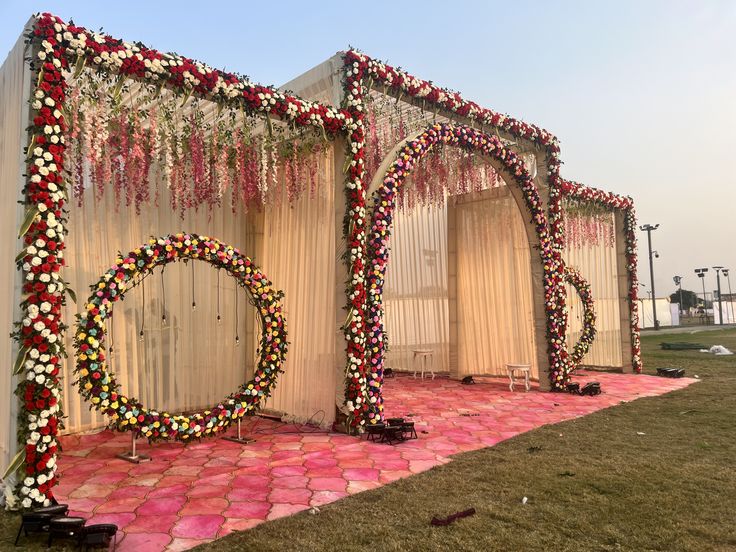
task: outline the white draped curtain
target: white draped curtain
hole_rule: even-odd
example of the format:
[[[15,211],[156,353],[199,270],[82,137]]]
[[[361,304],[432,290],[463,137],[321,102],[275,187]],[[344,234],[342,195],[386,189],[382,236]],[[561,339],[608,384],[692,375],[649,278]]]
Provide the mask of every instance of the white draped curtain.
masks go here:
[[[518,207],[506,186],[455,197],[441,207],[419,206],[408,212],[398,212],[395,217],[384,295],[385,305],[385,325],[389,341],[387,368],[410,371],[414,370],[413,350],[432,349],[431,366],[436,371],[449,371],[450,344],[449,297],[455,293],[457,300],[458,332],[457,341],[458,375],[506,375],[505,363],[530,363],[535,378],[538,373],[534,351],[533,312],[529,249],[522,218]],[[453,240],[457,255],[457,289],[448,287],[448,240]],[[454,209],[456,220],[455,234],[448,234],[448,209]]]
[[[20,275],[15,266],[15,257],[23,246],[22,241],[15,239],[22,217],[23,206],[18,203],[22,196],[25,171],[23,149],[27,143],[28,111],[28,98],[30,87],[30,73],[24,58],[27,50],[23,34],[18,40],[0,69],[0,236],[0,280],[2,284],[0,292],[0,357],[3,367],[0,373],[0,473],[3,473],[15,454],[17,448],[16,431],[17,401],[13,393],[19,379],[12,376],[12,371],[18,346],[9,337],[20,314],[19,303],[21,294]]]
[[[506,375],[506,363],[523,363],[532,365],[532,377],[538,378],[534,339],[530,253],[521,212],[506,186],[456,198],[456,241],[457,261],[458,375]]]
[[[427,361],[435,372],[447,372],[449,363],[449,337],[447,259],[447,204],[440,207],[432,206],[418,206],[410,211],[398,211],[394,218],[394,229],[392,233],[390,257],[386,274],[384,294],[385,314],[384,323],[389,342],[389,349],[386,366],[398,370],[410,371],[414,369],[413,351],[417,349],[432,350],[433,354]]]
[[[582,361],[582,365],[605,367],[621,367],[623,363],[621,344],[621,332],[618,290],[618,276],[616,260],[616,245],[600,240],[597,244],[589,242],[573,245],[568,244],[563,251],[563,257],[567,265],[577,269],[590,285],[595,305],[597,333],[594,342]],[[567,340],[570,351],[578,339],[582,330],[583,315],[582,304],[576,291],[569,284],[567,288],[568,322]],[[613,224],[613,215],[609,224]]]
[[[248,335],[254,315],[253,307],[247,303],[247,293],[226,272],[217,270],[205,262],[172,263],[154,270],[141,285],[129,290],[121,301],[115,302],[112,318],[107,321],[107,347],[113,346],[107,366],[115,375],[123,393],[140,399],[146,407],[177,412],[211,406],[235,390],[253,372],[254,340]],[[68,302],[64,315],[68,324],[73,325],[75,314],[83,310],[90,293],[89,289],[115,261],[118,250],[124,254],[144,243],[152,236],[157,237],[182,231],[210,236],[237,247],[246,255],[253,255],[244,245],[253,232],[248,223],[248,217],[232,213],[229,207],[222,207],[211,212],[189,210],[182,218],[170,208],[166,191],[162,194],[158,207],[149,204],[137,215],[133,207],[116,206],[111,190],[98,201],[89,189],[82,206],[71,205],[68,229],[65,277],[78,295],[78,304]],[[65,336],[65,347],[70,354],[63,371],[63,407],[68,417],[66,430],[72,432],[104,425],[104,418],[95,411],[91,412],[73,384],[74,351],[72,326]],[[218,301],[218,278],[221,323],[217,323]]]
[[[118,251],[126,253],[150,238],[184,230],[217,238],[251,256],[277,289],[282,289],[291,345],[281,377],[267,406],[304,420],[321,409],[328,423],[334,418],[334,339],[334,193],[330,184],[332,151],[328,147],[320,166],[320,185],[315,196],[306,195],[291,205],[284,198],[280,205],[267,208],[265,213],[234,213],[228,205],[213,210],[185,211],[183,218],[170,208],[168,194],[164,186],[157,206],[150,203],[137,215],[133,207],[116,206],[112,191],[95,200],[93,190],[87,190],[83,206],[71,206],[67,244],[65,276],[77,293],[79,304],[68,303],[64,315],[69,324],[84,307],[90,288],[114,262]],[[203,262],[171,263],[163,269],[158,268],[114,306],[114,315],[108,323],[107,346],[113,346],[109,364],[125,394],[139,398],[147,407],[178,412],[204,408],[216,404],[252,376],[260,333],[259,323],[245,291],[224,271],[220,271]],[[73,432],[105,425],[104,417],[89,409],[73,384],[73,354],[69,357],[63,371],[63,408],[68,416],[66,431]],[[66,349],[73,352],[73,328],[66,335]]]
[[[343,284],[335,281],[335,196],[343,201],[342,189],[335,191],[331,184],[333,169],[333,148],[328,148],[320,157],[321,184],[315,196],[305,196],[290,205],[284,202],[279,206],[266,209],[262,217],[262,230],[257,239],[258,262],[265,273],[285,295],[283,302],[288,328],[289,348],[281,376],[272,397],[266,404],[268,408],[287,413],[299,420],[330,423],[335,417],[335,391],[338,377],[343,378],[336,369],[336,340],[339,330],[335,324],[335,287]]]

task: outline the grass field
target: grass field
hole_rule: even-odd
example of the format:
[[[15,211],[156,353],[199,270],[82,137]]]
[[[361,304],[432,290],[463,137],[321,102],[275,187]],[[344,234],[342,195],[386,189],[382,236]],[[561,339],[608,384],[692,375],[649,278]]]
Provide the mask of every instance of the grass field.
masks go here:
[[[649,335],[642,338],[646,373],[663,366],[684,367],[688,376],[697,374],[702,382],[663,396],[637,400],[575,420],[541,428],[486,449],[457,456],[454,462],[407,479],[324,506],[316,516],[306,512],[267,523],[197,548],[201,551],[256,550],[260,551],[381,550],[583,550],[680,551],[736,550],[736,357],[715,357],[694,351],[659,351],[661,341],[685,341],[720,344],[736,351],[736,330],[692,334]],[[18,521],[9,514],[0,515],[0,549],[11,548]],[[478,513],[446,527],[430,527],[432,515],[445,516],[474,506]]]

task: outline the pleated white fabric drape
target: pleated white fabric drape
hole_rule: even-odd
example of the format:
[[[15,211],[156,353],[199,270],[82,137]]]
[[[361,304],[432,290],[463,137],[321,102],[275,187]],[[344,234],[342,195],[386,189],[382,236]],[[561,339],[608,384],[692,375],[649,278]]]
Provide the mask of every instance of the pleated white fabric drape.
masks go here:
[[[212,406],[232,392],[252,374],[254,343],[246,321],[254,317],[253,307],[248,304],[245,290],[236,286],[234,278],[204,262],[174,263],[156,269],[142,284],[130,290],[114,306],[112,319],[107,321],[107,345],[114,347],[108,364],[125,394],[139,398],[147,407],[178,412]],[[97,201],[92,190],[87,190],[83,206],[71,205],[67,241],[65,277],[78,295],[78,304],[68,303],[64,315],[68,324],[73,324],[75,314],[85,308],[90,288],[115,261],[118,250],[124,254],[144,243],[152,236],[157,237],[182,231],[207,235],[233,245],[249,256],[245,243],[252,233],[246,216],[232,213],[229,207],[222,207],[211,212],[189,210],[182,218],[170,208],[165,188],[158,206],[146,205],[138,215],[134,208],[121,205],[117,209],[111,189]],[[71,356],[65,363],[63,386],[64,409],[69,418],[66,424],[69,432],[97,427],[105,423],[102,416],[90,411],[73,384],[73,327],[66,334],[65,345]],[[217,324],[218,280],[221,323]],[[236,332],[241,342],[236,345]]]
[[[563,257],[567,265],[575,267],[589,283],[595,304],[596,320],[596,337],[589,351],[582,360],[582,365],[605,367],[621,367],[623,363],[621,345],[621,331],[617,282],[618,276],[616,261],[616,244],[607,244],[601,239],[598,244],[569,245],[564,249]],[[567,340],[570,351],[578,339],[582,328],[583,315],[582,304],[575,290],[567,285],[568,325]]]
[[[0,356],[2,367],[0,373],[0,473],[3,473],[17,451],[16,428],[16,418],[19,405],[13,393],[19,379],[12,376],[12,369],[17,351],[16,343],[7,336],[14,330],[13,322],[19,318],[19,299],[21,295],[20,275],[16,268],[14,259],[23,246],[21,240],[16,240],[23,209],[18,202],[22,197],[24,165],[23,149],[27,144],[28,108],[28,98],[30,87],[30,71],[24,61],[26,46],[21,35],[0,69],[0,236],[0,311]]]
[[[506,186],[458,197],[456,201],[456,238],[457,261],[458,375],[507,375],[506,363],[523,363],[532,365],[532,377],[538,378],[534,341],[532,291],[529,247],[520,210]]]
[[[332,150],[327,148],[320,161],[320,184],[314,198],[308,193],[290,206],[284,196],[279,206],[268,207],[264,213],[232,213],[229,207],[185,213],[183,219],[170,209],[165,189],[158,205],[145,205],[140,214],[123,205],[116,211],[113,192],[97,200],[89,189],[83,206],[70,208],[66,276],[79,298],[79,305],[68,305],[65,315],[68,322],[84,307],[89,287],[114,263],[117,251],[125,253],[149,239],[182,230],[212,236],[238,248],[255,261],[277,288],[285,292],[284,304],[291,346],[274,394],[265,406],[303,420],[322,410],[325,423],[333,421],[337,372],[335,368],[335,255],[334,190],[329,183],[332,176]],[[146,406],[178,412],[203,408],[217,403],[252,376],[261,329],[246,293],[229,275],[205,263],[193,261],[188,264],[176,263],[159,268],[115,305],[112,322],[108,322],[108,346],[112,342],[111,367],[126,394],[140,398]],[[89,410],[73,385],[73,358],[65,364],[63,395],[69,433],[105,425],[104,418]],[[73,352],[72,331],[66,335],[66,349]]]
[[[391,249],[384,287],[385,327],[389,342],[389,349],[386,366],[401,371],[414,370],[413,350],[417,349],[432,350],[433,354],[427,361],[435,371],[447,372],[449,368],[449,339],[447,245],[447,205],[441,207],[429,206],[419,206],[410,211],[398,211],[394,218],[394,228],[391,240]]]
[[[333,173],[333,148],[328,148],[320,157],[320,184],[316,197],[305,196],[289,206],[285,201],[279,206],[266,209],[263,215],[263,231],[257,237],[258,261],[265,273],[285,295],[283,302],[288,328],[289,348],[282,374],[272,396],[265,404],[268,408],[287,413],[300,420],[329,423],[335,418],[335,391],[338,377],[344,377],[336,369],[336,339],[339,331],[335,324],[335,287],[342,284],[335,281],[335,189],[330,185]],[[342,191],[338,190],[339,201],[343,200]]]
[[[416,368],[412,352],[417,349],[433,350],[429,362],[436,372],[448,371],[450,350],[449,317],[449,295],[456,293],[458,308],[458,375],[506,375],[505,363],[530,363],[534,378],[538,374],[534,352],[533,317],[529,248],[519,208],[504,186],[483,192],[455,197],[442,207],[416,207],[408,212],[398,212],[395,217],[384,294],[386,331],[390,342],[386,365],[396,370],[412,371]],[[457,290],[448,289],[448,240],[455,240],[457,253]],[[456,233],[448,236],[447,209],[455,209]]]

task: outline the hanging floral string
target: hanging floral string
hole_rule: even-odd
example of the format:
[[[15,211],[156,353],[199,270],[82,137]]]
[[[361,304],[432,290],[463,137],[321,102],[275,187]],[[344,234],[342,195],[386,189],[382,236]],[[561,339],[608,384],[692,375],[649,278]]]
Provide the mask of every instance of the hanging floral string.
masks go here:
[[[101,199],[109,186],[113,189],[116,207],[125,204],[140,212],[142,206],[158,202],[161,184],[169,190],[172,209],[181,213],[201,206],[211,209],[221,205],[226,194],[230,193],[230,205],[233,210],[259,209],[280,202],[282,177],[288,201],[294,202],[305,193],[315,193],[320,184],[318,165],[324,150],[317,145],[324,139],[311,130],[295,130],[269,123],[267,133],[254,135],[252,129],[258,126],[255,118],[226,109],[212,118],[209,113],[213,109],[206,101],[190,99],[183,108],[176,97],[163,97],[144,88],[134,89],[92,71],[83,71],[72,83],[72,92],[65,110],[69,115],[70,162],[67,166],[67,175],[72,185],[72,193],[79,207],[85,202],[85,189],[94,188],[96,199]],[[145,112],[141,106],[149,104],[157,106]]]

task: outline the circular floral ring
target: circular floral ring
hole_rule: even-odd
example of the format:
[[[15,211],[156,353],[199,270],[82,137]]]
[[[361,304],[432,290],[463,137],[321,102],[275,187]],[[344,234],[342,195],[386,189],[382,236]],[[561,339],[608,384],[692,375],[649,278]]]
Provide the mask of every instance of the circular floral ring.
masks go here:
[[[124,256],[119,256],[114,264],[92,288],[93,292],[86,305],[86,312],[79,316],[75,338],[77,382],[81,393],[98,410],[111,417],[116,428],[121,431],[136,431],[150,440],[173,440],[187,441],[223,431],[233,421],[256,409],[262,398],[268,397],[281,369],[288,348],[286,326],[280,301],[284,293],[273,289],[271,283],[250,260],[236,249],[215,239],[194,234],[179,233],[151,239],[145,244]],[[259,313],[263,329],[259,351],[260,358],[252,381],[241,385],[237,391],[209,410],[189,415],[175,415],[146,408],[138,401],[121,394],[113,374],[106,371],[104,339],[106,330],[105,320],[112,314],[112,304],[121,298],[134,278],[143,278],[157,266],[188,259],[204,261],[225,270],[236,279],[237,283],[248,290]]]
[[[570,358],[575,367],[579,365],[585,355],[588,351],[596,336],[596,327],[595,329],[596,317],[593,299],[590,286],[583,276],[573,267],[565,266],[564,277],[565,282],[573,286],[578,294],[582,302],[584,315],[582,333],[571,354]]]

